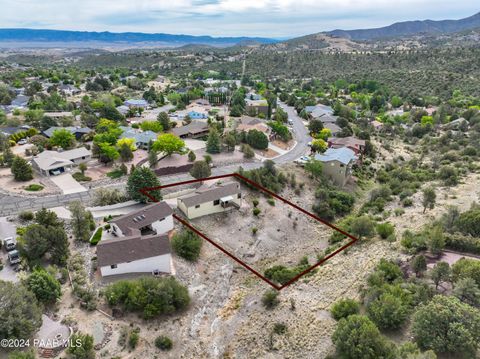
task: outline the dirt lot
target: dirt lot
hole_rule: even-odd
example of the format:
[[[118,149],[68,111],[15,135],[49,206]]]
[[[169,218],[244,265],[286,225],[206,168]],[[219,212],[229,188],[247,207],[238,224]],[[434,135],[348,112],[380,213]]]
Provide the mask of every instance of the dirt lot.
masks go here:
[[[311,264],[316,263],[316,254],[327,247],[332,230],[321,223],[311,218],[289,205],[279,200],[275,200],[273,205],[269,204],[266,197],[261,192],[253,191],[243,188],[243,196],[242,207],[238,210],[234,209],[229,212],[206,216],[192,220],[191,223],[203,233],[241,259],[262,272],[269,266],[278,264],[289,265],[296,265],[304,255],[308,256]],[[253,200],[259,200],[258,208],[262,211],[257,217],[253,213]],[[258,231],[253,234],[254,227]]]

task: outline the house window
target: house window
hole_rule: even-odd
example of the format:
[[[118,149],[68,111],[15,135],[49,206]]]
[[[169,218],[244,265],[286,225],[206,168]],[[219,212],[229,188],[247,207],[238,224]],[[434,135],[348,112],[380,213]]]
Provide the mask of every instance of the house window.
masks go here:
[[[242,198],[241,197],[241,193],[238,193],[237,196],[238,199]]]
[[[200,206],[201,205],[196,205],[195,208],[199,208]]]
[[[214,200],[213,203],[214,207],[215,206],[220,204],[220,200]]]
[[[114,264],[110,266],[112,270],[113,269],[116,269],[117,268],[117,264]]]
[[[85,156],[82,156],[82,160],[86,159],[85,158]]]

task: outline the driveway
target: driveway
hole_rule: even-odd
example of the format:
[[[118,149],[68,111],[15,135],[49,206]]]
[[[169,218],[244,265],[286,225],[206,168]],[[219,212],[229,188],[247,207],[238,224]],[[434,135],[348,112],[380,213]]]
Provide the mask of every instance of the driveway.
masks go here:
[[[201,149],[206,148],[206,142],[201,140],[193,139],[185,139],[184,141],[187,148],[193,151],[196,151]]]
[[[6,252],[2,249],[0,255],[1,261],[4,267],[0,272],[0,280],[6,281],[17,282],[19,281],[17,274],[12,268],[8,262],[8,258]],[[2,242],[4,238],[11,237],[16,237],[16,229],[14,224],[8,221],[5,217],[0,217],[0,239]]]
[[[68,173],[66,173],[56,176],[51,176],[50,178],[55,184],[58,187],[63,191],[63,194],[69,194],[83,192],[87,191],[87,189],[81,185]]]

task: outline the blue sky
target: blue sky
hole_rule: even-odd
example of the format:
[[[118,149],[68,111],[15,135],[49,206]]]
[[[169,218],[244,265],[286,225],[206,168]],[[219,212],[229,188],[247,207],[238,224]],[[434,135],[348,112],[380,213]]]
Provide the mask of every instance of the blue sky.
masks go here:
[[[124,32],[128,31],[137,32],[225,36],[256,36],[282,38],[291,37],[340,28],[344,29],[365,28],[384,26],[399,21],[422,19],[456,19],[472,15],[480,10],[478,0],[374,0],[131,0],[0,0],[0,28],[29,28]]]

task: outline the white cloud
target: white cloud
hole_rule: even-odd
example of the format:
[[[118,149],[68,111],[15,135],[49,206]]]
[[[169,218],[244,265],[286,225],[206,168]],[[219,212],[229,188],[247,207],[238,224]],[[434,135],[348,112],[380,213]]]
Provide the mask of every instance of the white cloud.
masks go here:
[[[391,0],[133,0],[1,0],[0,27],[22,27],[106,31],[134,31],[224,35],[294,36],[338,28],[362,28],[386,25],[396,21],[431,18],[433,19],[458,18],[470,15],[478,11],[478,0],[461,0],[454,2],[450,0],[397,0],[394,7]]]

